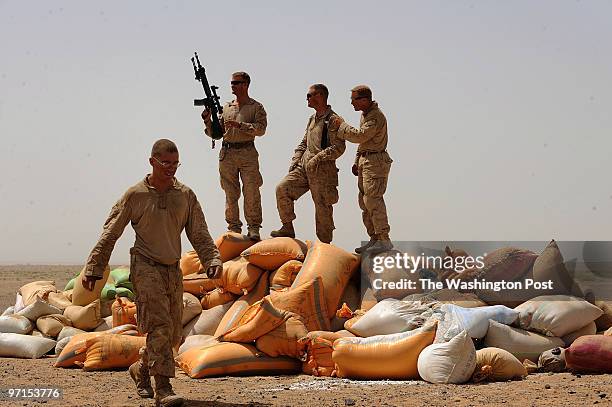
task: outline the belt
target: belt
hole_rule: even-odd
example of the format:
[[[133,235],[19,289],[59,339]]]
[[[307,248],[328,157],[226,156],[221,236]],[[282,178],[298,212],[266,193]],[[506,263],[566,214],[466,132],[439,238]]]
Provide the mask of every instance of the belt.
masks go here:
[[[152,266],[172,267],[178,264],[178,262],[171,264],[165,264],[158,262],[143,255],[138,252],[132,248],[130,250],[130,254],[136,257],[140,260]]]
[[[385,153],[388,151],[386,150],[382,150],[384,151],[369,151],[357,152],[357,156],[362,157],[362,156],[366,156],[374,154]]]
[[[254,141],[238,142],[236,142],[232,143],[223,141],[222,144],[222,148],[233,149],[237,149],[249,147],[254,146]]]

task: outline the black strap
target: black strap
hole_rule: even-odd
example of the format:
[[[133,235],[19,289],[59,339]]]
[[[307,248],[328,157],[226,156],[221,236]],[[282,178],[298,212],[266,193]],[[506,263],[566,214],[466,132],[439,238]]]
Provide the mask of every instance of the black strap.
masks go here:
[[[329,147],[328,127],[329,121],[331,114],[324,118],[324,124],[321,139],[321,149],[323,150]]]

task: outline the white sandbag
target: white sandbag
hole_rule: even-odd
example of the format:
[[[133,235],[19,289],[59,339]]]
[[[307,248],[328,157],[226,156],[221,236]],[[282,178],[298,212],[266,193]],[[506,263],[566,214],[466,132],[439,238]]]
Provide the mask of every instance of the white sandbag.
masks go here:
[[[56,341],[51,339],[27,335],[23,335],[12,333],[0,333],[0,357],[30,358],[34,359],[39,358],[51,350],[55,347]]]
[[[187,292],[183,292],[183,303],[182,322],[182,326],[186,325],[190,321],[192,320],[202,312],[202,307],[200,301],[196,296]]]
[[[502,305],[489,306],[474,308],[465,308],[451,304],[445,304],[440,307],[441,317],[438,326],[435,343],[446,342],[465,330],[470,337],[478,339],[482,338],[486,335],[489,325],[489,320],[493,320],[508,325],[513,323],[518,319],[519,312]]]
[[[14,307],[14,313],[18,313],[20,311],[24,308],[25,308],[25,305],[23,301],[23,296],[22,298],[21,294],[17,293],[16,295],[16,299]]]
[[[219,343],[212,335],[191,335],[185,339],[184,343],[179,347],[178,353],[179,355],[186,351],[195,347],[202,346],[206,346],[210,344]]]
[[[604,313],[601,309],[583,299],[575,297],[563,295],[554,295],[552,296],[540,296],[532,299],[516,307],[515,310],[519,311],[519,316],[518,325],[523,329],[539,332],[552,337],[561,337],[581,328],[600,317]]]
[[[112,328],[113,326],[113,319],[112,315],[102,318],[102,323],[95,328],[94,331],[97,332],[106,331]]]
[[[4,315],[0,317],[0,333],[13,333],[25,335],[29,334],[33,329],[33,325],[29,319],[23,316],[19,315]]]
[[[569,347],[577,339],[582,336],[591,335],[595,335],[597,332],[597,327],[594,321],[577,330],[566,335],[561,338],[564,342],[566,347]]]
[[[65,338],[68,338],[74,336],[74,335],[86,332],[86,331],[70,326],[65,326],[60,332],[57,337],[57,340],[60,341]]]
[[[31,304],[25,307],[15,314],[22,315],[26,317],[31,321],[35,322],[38,318],[45,315],[56,314],[62,314],[62,311],[46,302],[38,297],[36,297],[35,301]]]
[[[183,330],[183,336],[188,337],[192,335],[214,335],[215,332],[226,312],[230,309],[233,304],[233,301],[228,303],[216,306],[210,309],[202,311],[199,316],[196,317],[186,325]]]
[[[2,314],[2,316],[12,315],[16,312],[14,312],[15,307],[13,306],[9,306]]]
[[[563,347],[564,343],[561,338],[551,337],[517,328],[512,327],[490,320],[488,332],[484,339],[485,346],[501,348],[511,353],[521,361],[528,359],[536,363],[542,352],[558,347]]]
[[[472,339],[465,330],[454,337],[449,342],[433,344],[425,348],[419,356],[417,365],[419,374],[423,379],[431,383],[442,384],[458,384],[467,382],[471,378],[476,366],[476,351]]]
[[[422,305],[418,302],[405,302],[400,300],[388,298],[379,302],[369,310],[357,321],[354,324],[344,327],[354,334],[361,337],[365,337],[398,333],[407,331],[421,327],[424,323],[433,313],[432,304]]]
[[[56,345],[55,346],[55,355],[59,355],[67,344],[69,343],[72,338],[72,336],[68,337],[64,337],[63,339],[57,341]]]

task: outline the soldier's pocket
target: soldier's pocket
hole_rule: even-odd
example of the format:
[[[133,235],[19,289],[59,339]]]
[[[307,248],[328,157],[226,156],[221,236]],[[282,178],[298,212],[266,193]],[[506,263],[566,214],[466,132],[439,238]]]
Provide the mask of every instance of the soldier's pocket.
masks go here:
[[[376,197],[384,195],[387,185],[387,176],[375,176],[369,175],[364,177],[363,181],[364,195],[372,197]]]
[[[339,195],[338,191],[337,186],[333,185],[326,187],[326,190],[324,199],[326,204],[331,205],[336,204],[339,200]]]
[[[140,293],[136,296],[135,300],[136,306],[136,314],[137,324],[139,332],[144,333],[149,332],[151,323],[151,312],[149,300],[146,290],[140,290]]]

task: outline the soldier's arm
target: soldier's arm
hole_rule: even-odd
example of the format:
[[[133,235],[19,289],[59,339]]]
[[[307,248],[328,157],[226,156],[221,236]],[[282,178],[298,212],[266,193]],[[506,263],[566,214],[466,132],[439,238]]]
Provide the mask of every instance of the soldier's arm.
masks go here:
[[[185,228],[187,236],[198,256],[200,260],[204,270],[206,270],[211,266],[222,265],[220,254],[210,235],[204,215],[201,207],[194,192],[190,190],[189,205],[189,210],[188,219]]]
[[[212,133],[212,120],[208,120],[210,121],[204,121],[204,131],[207,136],[212,137],[211,135]],[[223,133],[225,133],[225,126],[223,116],[222,114],[220,118],[219,118],[222,130],[223,130]]]
[[[308,129],[310,124],[310,120],[309,119],[302,141],[298,145],[294,151],[294,154],[291,161],[291,167],[294,167],[300,160],[307,148],[307,139]]]
[[[267,115],[262,105],[258,104],[255,111],[255,120],[253,123],[241,122],[239,129],[243,132],[255,137],[264,136],[267,125]]]
[[[343,139],[351,142],[360,144],[369,140],[374,137],[377,131],[377,119],[373,118],[365,122],[357,129],[344,122],[340,124],[338,132],[339,136]]]
[[[113,249],[116,242],[123,232],[130,219],[131,211],[129,200],[129,190],[113,207],[103,227],[103,231],[97,243],[92,250],[88,258],[83,275],[99,279],[103,278],[104,270],[108,264]]]

